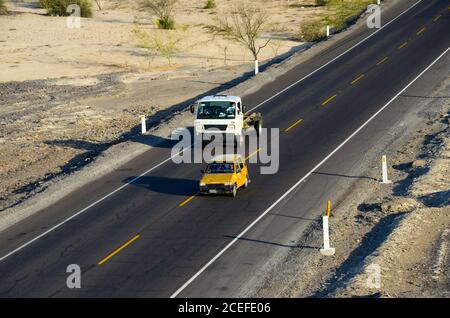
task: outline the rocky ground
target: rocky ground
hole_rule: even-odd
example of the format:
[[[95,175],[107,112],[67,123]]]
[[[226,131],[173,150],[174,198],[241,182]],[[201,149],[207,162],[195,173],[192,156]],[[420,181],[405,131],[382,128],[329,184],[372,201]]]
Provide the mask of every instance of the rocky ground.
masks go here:
[[[450,194],[450,104],[447,96],[450,86],[448,78],[433,95],[424,110],[419,113],[419,122],[408,121],[412,133],[388,146],[385,150],[388,154],[390,185],[380,184],[380,163],[366,166],[366,178],[356,181],[333,210],[330,220],[330,233],[332,245],[336,250],[336,255],[324,258],[317,250],[307,251],[303,249],[291,251],[284,261],[273,270],[266,283],[258,292],[257,296],[304,297],[450,297],[449,262]],[[317,220],[300,240],[299,246],[322,246],[322,220]],[[379,281],[374,275],[380,272]]]

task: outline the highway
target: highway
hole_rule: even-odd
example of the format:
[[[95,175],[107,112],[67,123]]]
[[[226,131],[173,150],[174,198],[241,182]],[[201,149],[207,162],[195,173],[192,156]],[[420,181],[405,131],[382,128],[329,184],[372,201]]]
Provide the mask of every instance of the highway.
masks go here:
[[[276,175],[260,175],[258,164],[250,165],[251,184],[248,189],[238,191],[237,197],[216,196],[200,197],[196,195],[202,164],[175,164],[170,160],[171,142],[167,141],[132,160],[112,173],[91,183],[48,208],[20,222],[0,233],[0,297],[233,297],[248,280],[256,278],[261,267],[272,258],[277,248],[288,245],[290,238],[299,236],[320,214],[320,208],[335,182],[326,176],[312,176],[311,172],[341,172],[351,168],[351,160],[359,154],[341,148],[350,135],[357,137],[366,131],[356,131],[384,106],[389,110],[388,104],[450,47],[450,0],[431,1],[402,1],[383,15],[384,28],[372,31],[362,26],[329,49],[303,63],[244,99],[247,109],[257,108],[263,115],[265,128],[280,128],[280,169]],[[68,264],[80,264],[82,271],[82,289],[68,289],[66,285]],[[383,112],[385,123],[377,122],[378,134],[400,116],[400,112],[387,114]],[[371,147],[376,142],[377,134],[368,136],[359,146]]]

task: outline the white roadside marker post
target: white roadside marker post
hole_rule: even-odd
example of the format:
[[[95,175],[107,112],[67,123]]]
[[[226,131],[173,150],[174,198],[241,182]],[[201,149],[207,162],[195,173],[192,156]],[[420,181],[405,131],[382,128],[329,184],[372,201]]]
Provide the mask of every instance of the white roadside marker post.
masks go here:
[[[259,72],[259,61],[257,60],[255,60],[255,74],[256,76]]]
[[[141,120],[141,133],[144,134],[145,134],[147,130],[146,127],[146,116],[144,115],[142,115],[140,116]]]
[[[387,164],[387,162],[386,155],[383,155],[382,158],[382,183],[385,184],[389,184],[393,182],[388,179]]]
[[[326,30],[326,36],[329,37],[330,35],[330,27],[331,26],[327,25]]]
[[[335,248],[331,248],[330,246],[329,235],[329,217],[327,216],[323,216],[323,233],[324,245],[322,249],[320,249],[320,253],[325,256],[331,256],[335,254]]]

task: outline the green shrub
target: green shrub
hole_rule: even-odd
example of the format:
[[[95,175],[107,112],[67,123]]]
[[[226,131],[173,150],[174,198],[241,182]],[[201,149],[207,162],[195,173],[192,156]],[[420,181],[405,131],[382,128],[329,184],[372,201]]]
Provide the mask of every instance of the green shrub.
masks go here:
[[[318,6],[323,6],[327,5],[328,1],[329,0],[317,0],[315,2],[317,7]]]
[[[205,5],[204,9],[212,9],[216,7],[216,4],[215,0],[207,0]]]
[[[152,15],[156,16],[158,18],[155,22],[156,26],[161,29],[175,29],[175,19],[173,13],[178,0],[141,0],[139,1],[141,9],[148,9]]]
[[[182,36],[174,32],[176,31],[160,31],[152,32],[148,33],[142,30],[137,27],[135,27],[132,32],[134,33],[138,41],[138,47],[146,49],[149,54],[150,61],[154,59],[152,57],[159,56],[163,57],[167,59],[169,66],[173,57],[181,51],[181,46]]]
[[[0,0],[0,14],[2,13],[6,13],[7,9],[6,11],[6,6],[4,4],[4,0]]]
[[[300,29],[300,38],[304,41],[308,42],[312,42],[320,39],[324,37],[326,32],[324,26],[323,22],[320,20],[309,20],[302,23],[301,22]]]
[[[171,30],[175,28],[175,20],[174,18],[170,16],[167,16],[160,19],[157,19],[155,22],[156,26],[160,29],[164,29]]]
[[[72,14],[67,12],[67,7],[72,4],[76,4],[80,6],[81,13],[81,17],[92,17],[92,4],[90,0],[40,0],[40,5],[41,3],[42,8],[46,9],[49,14],[53,16],[68,16]]]
[[[368,5],[372,3],[377,3],[373,0],[352,0],[348,1],[334,0],[327,0],[327,12],[323,14],[321,18],[325,25],[330,25],[337,29],[341,29],[345,27],[348,21],[360,15],[366,9]]]

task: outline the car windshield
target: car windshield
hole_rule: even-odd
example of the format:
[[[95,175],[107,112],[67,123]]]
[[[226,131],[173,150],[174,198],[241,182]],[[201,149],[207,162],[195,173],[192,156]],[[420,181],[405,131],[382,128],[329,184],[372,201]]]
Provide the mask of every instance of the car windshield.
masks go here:
[[[236,107],[234,102],[222,101],[210,101],[208,102],[203,102],[199,103],[197,113],[197,119],[234,119],[236,115]]]
[[[231,163],[212,163],[207,165],[206,173],[233,173],[234,171],[234,165]]]

